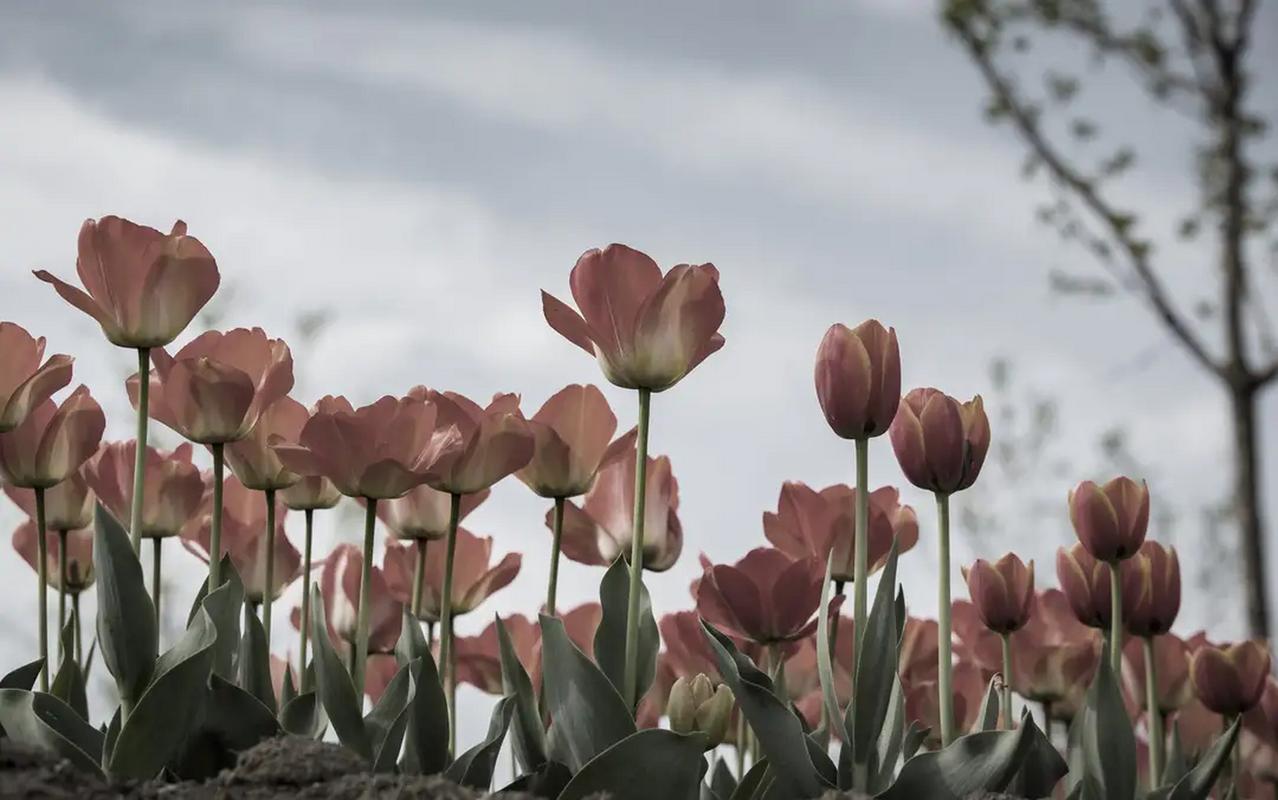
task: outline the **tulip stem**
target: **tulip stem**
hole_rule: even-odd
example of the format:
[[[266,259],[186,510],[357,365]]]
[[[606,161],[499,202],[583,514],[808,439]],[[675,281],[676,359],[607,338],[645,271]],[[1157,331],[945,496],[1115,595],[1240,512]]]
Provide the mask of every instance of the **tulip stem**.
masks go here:
[[[73,624],[74,640],[74,657],[79,667],[84,668],[79,603],[79,592],[71,594],[71,611]]]
[[[627,612],[627,622],[624,655],[624,687],[623,698],[632,710],[638,706],[638,638],[640,595],[643,569],[647,455],[649,428],[650,400],[650,389],[639,388],[639,414],[636,446],[634,508],[632,519],[632,547],[630,561],[630,579]]]
[[[59,663],[64,657],[64,649],[62,632],[66,624],[66,604],[67,588],[69,577],[68,554],[68,533],[64,528],[57,531],[58,539],[59,585],[58,610],[58,651]]]
[[[440,653],[440,667],[445,677],[444,683],[449,711],[449,753],[455,751],[455,683],[455,671],[453,661],[452,591],[457,532],[460,515],[461,494],[452,493],[448,526],[444,574],[440,600],[440,634],[441,638]]]
[[[736,753],[737,775],[738,784],[743,779],[745,772],[745,760],[746,750],[745,741],[747,728],[744,714],[738,708],[737,712],[736,735]]]
[[[220,569],[222,556],[221,543],[223,508],[224,461],[223,443],[215,443],[210,445],[213,461],[213,502],[209,551],[209,568],[207,593],[211,594],[221,583]]]
[[[1044,700],[1041,704],[1043,716],[1043,731],[1049,742],[1052,740],[1053,706],[1051,700]]]
[[[950,577],[950,525],[949,494],[938,492],[936,498],[938,513],[939,550],[938,601],[938,703],[940,714],[942,747],[948,746],[954,738],[955,729],[952,688],[951,598]]]
[[[1121,660],[1123,645],[1121,562],[1116,561],[1110,565],[1111,603],[1110,648],[1110,667],[1116,679],[1121,675]]]
[[[161,613],[162,575],[161,569],[162,537],[153,537],[152,542],[152,583],[154,618],[158,641],[162,617]]]
[[[262,621],[268,653],[270,648],[272,629],[272,610],[274,595],[274,572],[276,528],[276,489],[266,489],[264,492],[266,504],[266,545],[262,607]]]
[[[362,700],[365,684],[364,680],[369,638],[371,583],[377,498],[367,498],[366,518],[362,552],[361,579],[358,606],[356,638],[352,660],[352,679],[358,695]]]
[[[302,622],[300,626],[299,665],[299,672],[302,694],[309,690],[308,651],[308,632],[310,625],[311,567],[312,557],[313,509],[307,508],[304,512],[305,525],[304,544],[304,587],[301,612]]]
[[[1005,633],[1001,635],[1003,681],[1001,692],[1002,717],[1004,730],[1010,730],[1014,729],[1012,711],[1012,690],[1011,685],[1012,677],[1012,652],[1010,635]]]
[[[138,385],[136,445],[132,499],[130,513],[130,530],[131,542],[135,555],[140,555],[143,522],[145,471],[147,449],[149,406],[149,384],[150,348],[140,346],[137,350],[138,360]]]
[[[1157,669],[1153,637],[1144,637],[1142,643],[1144,652],[1146,695],[1145,702],[1149,744],[1149,766],[1150,784],[1155,786],[1160,784],[1163,768],[1165,740],[1161,714],[1159,709],[1157,685]]]
[[[564,497],[556,497],[554,501],[552,549],[549,570],[549,577],[546,606],[547,613],[553,616],[557,616],[556,596],[560,556],[565,501]]]
[[[415,565],[410,610],[414,620],[420,620],[422,599],[425,582],[426,563],[429,540],[424,538],[417,538],[415,542]]]
[[[856,455],[856,483],[853,581],[854,585],[854,635],[855,651],[859,653],[861,642],[866,626],[868,599],[868,518],[869,512],[868,491],[868,437],[855,439]],[[853,674],[853,685],[857,680],[856,669],[854,663]]]
[[[38,628],[39,655],[43,662],[40,678],[41,691],[48,692],[49,688],[48,641],[47,620],[47,592],[48,574],[47,565],[48,559],[46,535],[45,492],[44,488],[33,488],[35,498],[37,530]]]

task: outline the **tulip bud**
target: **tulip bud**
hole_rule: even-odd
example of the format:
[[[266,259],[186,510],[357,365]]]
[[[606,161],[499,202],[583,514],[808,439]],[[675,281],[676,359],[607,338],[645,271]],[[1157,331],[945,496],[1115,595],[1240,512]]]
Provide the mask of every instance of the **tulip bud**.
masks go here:
[[[706,749],[712,749],[722,743],[727,735],[734,704],[733,695],[726,685],[721,685],[716,689],[710,679],[703,673],[699,673],[690,681],[685,677],[678,678],[671,688],[667,705],[667,712],[672,730],[678,733],[703,733],[707,738]]]
[[[851,329],[841,324],[834,324],[827,331],[818,349],[815,370],[815,383],[819,402],[829,424],[836,434],[845,439],[859,439],[875,437],[887,432],[897,411],[900,398],[900,360],[898,343],[894,329],[886,329],[876,320],[870,319]]]
[[[1190,665],[1190,675],[1197,698],[1210,710],[1228,717],[1244,713],[1256,705],[1260,700],[1270,668],[1270,656],[1265,645],[1257,641],[1245,641],[1222,647],[1218,647],[1205,643],[1195,652]]]
[[[1058,580],[1071,609],[1078,620],[1087,626],[1104,630],[1108,628],[1111,620],[1110,567],[1092,556],[1082,544],[1076,543],[1070,547],[1058,549],[1056,565]]]
[[[1167,633],[1176,619],[1181,602],[1181,578],[1177,553],[1173,547],[1165,547],[1149,539],[1144,543],[1136,556],[1123,563],[1124,590],[1123,599],[1123,622],[1128,632],[1135,636],[1152,637]]]
[[[1101,486],[1089,481],[1082,481],[1069,495],[1070,518],[1079,540],[1096,559],[1110,563],[1130,558],[1138,552],[1145,539],[1149,518],[1150,500],[1147,486],[1126,477],[1118,477]]]
[[[968,584],[973,603],[986,627],[999,634],[1010,634],[1025,626],[1029,620],[1034,604],[1034,569],[1032,560],[1026,565],[1015,554],[1009,553],[992,564],[979,558],[970,569],[964,569],[964,576]]]
[[[970,487],[978,476],[990,445],[990,428],[980,395],[963,404],[934,388],[918,388],[910,391],[902,400],[889,431],[894,451],[903,472],[915,486],[938,493],[949,494]]]

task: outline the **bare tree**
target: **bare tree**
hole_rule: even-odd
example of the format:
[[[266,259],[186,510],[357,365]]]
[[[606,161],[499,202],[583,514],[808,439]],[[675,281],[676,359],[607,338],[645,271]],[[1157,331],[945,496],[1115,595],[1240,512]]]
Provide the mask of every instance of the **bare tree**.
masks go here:
[[[1269,635],[1264,527],[1260,481],[1258,397],[1278,375],[1278,353],[1257,283],[1265,278],[1256,265],[1266,249],[1273,254],[1272,230],[1278,213],[1278,169],[1260,164],[1257,143],[1268,123],[1256,112],[1249,58],[1253,58],[1258,0],[1159,0],[1148,5],[1090,0],[944,0],[941,18],[972,59],[990,92],[987,116],[1010,127],[1027,148],[1026,175],[1046,174],[1054,199],[1040,210],[1040,217],[1064,235],[1085,245],[1107,271],[1101,280],[1055,274],[1057,288],[1103,294],[1115,286],[1140,297],[1175,341],[1229,396],[1234,466],[1232,508],[1240,534],[1248,626],[1257,637]],[[1210,232],[1210,261],[1204,264],[1216,283],[1213,301],[1193,303],[1189,314],[1167,288],[1167,260],[1155,251],[1152,236],[1137,229],[1140,210],[1117,200],[1112,181],[1133,167],[1137,153],[1126,146],[1090,158],[1102,130],[1097,121],[1072,111],[1082,83],[1070,74],[1047,70],[1041,89],[1030,88],[1017,74],[1025,69],[1026,53],[1047,37],[1063,39],[1065,52],[1087,53],[1106,70],[1121,69],[1148,98],[1177,110],[1194,135],[1198,202],[1175,230],[1185,240]]]

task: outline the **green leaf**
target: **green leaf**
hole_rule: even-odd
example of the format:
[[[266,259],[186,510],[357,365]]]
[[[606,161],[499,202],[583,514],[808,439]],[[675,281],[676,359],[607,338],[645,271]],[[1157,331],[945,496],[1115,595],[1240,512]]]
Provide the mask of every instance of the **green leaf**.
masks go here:
[[[269,651],[265,630],[259,618],[252,611],[250,606],[244,605],[245,629],[239,643],[239,650],[237,658],[238,685],[255,697],[274,714],[278,709],[270,672]]]
[[[852,744],[852,763],[872,766],[874,751],[888,714],[894,683],[897,679],[898,657],[896,607],[896,577],[898,553],[895,539],[884,567],[864,632],[858,632],[856,683],[851,710],[851,724],[846,732]]]
[[[1007,790],[1009,794],[1026,797],[1035,798],[1051,796],[1056,786],[1068,772],[1068,766],[1056,748],[1037,726],[1027,709],[1022,712],[1021,727],[1030,729],[1029,733],[1030,741],[1017,773]]]
[[[715,762],[709,784],[712,792],[718,800],[731,800],[737,786],[737,781],[723,758],[719,757]]]
[[[870,765],[870,792],[876,792],[887,788],[893,781],[905,736],[905,693],[899,677],[894,676],[884,725],[880,730],[879,735]]]
[[[518,658],[508,632],[501,619],[496,617],[504,693],[515,698],[515,715],[512,745],[516,757],[525,771],[534,772],[547,761],[546,740],[536,697],[528,674]]]
[[[1229,727],[1204,753],[1192,770],[1185,774],[1173,787],[1160,789],[1150,794],[1148,800],[1206,800],[1228,761],[1240,732],[1240,720],[1235,720]]]
[[[154,677],[120,728],[106,770],[112,778],[146,780],[154,777],[166,763],[178,753],[190,731],[200,722],[212,667],[217,632],[207,611],[203,611],[173,647],[156,661]]]
[[[0,692],[0,724],[7,736],[14,741],[70,761],[82,769],[94,772],[100,771],[98,756],[102,751],[103,735],[63,702],[52,695],[13,688],[2,688]]]
[[[120,696],[127,701],[138,701],[149,682],[157,659],[158,641],[153,605],[144,585],[142,567],[133,551],[128,535],[111,514],[98,503],[95,514],[95,535],[93,552],[98,604],[97,627],[103,658],[116,683]]]
[[[542,614],[540,618],[543,654],[543,686],[547,710],[555,723],[555,745],[563,751],[552,749],[557,759],[576,772],[602,751],[634,733],[636,728],[630,709],[607,676],[570,641],[560,619]]]
[[[0,678],[0,689],[15,689],[30,690],[34,685],[45,664],[43,657],[16,668]]]
[[[976,718],[976,730],[983,731],[998,730],[1001,708],[1001,693],[998,686],[1000,678],[997,674],[989,682]]]
[[[434,774],[442,771],[449,762],[449,718],[446,698],[432,653],[423,636],[418,621],[405,611],[401,635],[396,647],[397,662],[401,665],[418,662],[417,672],[413,674],[413,694],[405,740],[404,754],[400,766],[403,771],[415,774]]]
[[[606,572],[600,584],[600,597],[602,616],[594,638],[594,658],[599,667],[610,680],[620,696],[624,698],[625,644],[630,583],[629,569],[623,557],[619,556]],[[649,593],[640,580],[638,646],[637,651],[638,665],[636,698],[642,698],[654,680],[660,641],[658,627],[653,615]]]
[[[903,759],[907,761],[913,757],[926,740],[931,731],[930,728],[922,725],[917,721],[912,721],[906,733],[901,754]]]
[[[540,798],[557,798],[572,778],[572,774],[565,765],[552,761],[547,761],[536,770],[522,775],[510,784],[500,790],[502,794],[507,793],[521,792]]]
[[[999,792],[1005,789],[1015,776],[1039,732],[1029,716],[1022,718],[1022,726],[1014,731],[983,731],[959,737],[944,749],[916,755],[904,764],[895,782],[889,789],[877,795],[880,800],[915,800],[922,797],[931,800],[961,800],[971,793],[982,791]]]
[[[201,606],[208,612],[218,633],[218,639],[214,651],[214,674],[229,681],[236,680],[236,661],[240,639],[240,626],[241,610],[244,599],[244,589],[240,578],[228,556],[223,559],[222,568],[223,584],[211,595],[206,595],[207,581],[201,582],[196,600],[187,623],[189,627]]]
[[[84,678],[74,656],[74,620],[68,618],[61,635],[63,657],[57,673],[54,677],[50,693],[63,701],[84,719],[88,719],[87,697]]]
[[[362,714],[362,696],[357,691],[349,674],[330,642],[323,601],[317,586],[312,586],[311,619],[311,640],[313,644],[316,675],[317,694],[339,740],[345,746],[371,762],[373,754],[367,735]]]
[[[769,773],[769,766],[766,758],[761,758],[756,761],[740,780],[729,800],[753,800],[759,794],[765,783],[765,779]]]
[[[829,610],[832,579],[832,565],[834,554],[832,549],[827,560],[818,614],[817,638],[818,674],[825,710],[825,725],[841,740],[846,740],[846,732],[837,725],[829,722],[843,719],[843,712],[838,701],[834,681],[830,640]]]
[[[310,691],[301,694],[285,704],[280,714],[280,722],[283,729],[290,734],[318,740],[322,738],[327,726],[327,721],[315,691]]]
[[[603,795],[613,800],[650,800],[654,798],[686,798],[695,796],[701,777],[704,736],[700,734],[685,735],[662,729],[646,729],[635,733],[609,747],[585,765],[573,778],[557,800],[578,800]]]
[[[207,701],[199,723],[187,738],[178,754],[166,767],[174,774],[184,780],[201,780],[216,776],[221,770],[234,767],[240,753],[271,737],[278,735],[281,729],[272,712],[254,696],[214,673],[210,679]]]
[[[702,625],[717,661],[721,676],[730,688],[755,733],[761,750],[768,759],[780,788],[794,798],[814,797],[836,787],[837,771],[824,753],[811,747],[800,721],[787,705],[777,698],[769,678],[746,657],[738,652],[731,640],[702,619]]]
[[[1160,783],[1165,786],[1173,786],[1183,778],[1189,772],[1190,768],[1185,755],[1178,722],[1172,725],[1170,744],[1167,750],[1166,761]]]
[[[411,662],[400,667],[369,714],[364,718],[365,728],[373,754],[372,765],[374,772],[388,772],[394,770],[410,715],[410,706],[412,698],[412,675],[415,671],[420,672],[420,662]]]
[[[492,713],[488,735],[482,742],[463,753],[444,771],[443,777],[465,786],[485,792],[489,789],[497,759],[514,711],[514,699],[510,697],[502,697],[497,703]]]
[[[283,673],[280,696],[280,704],[281,708],[286,705],[298,695],[298,691],[294,683],[293,676],[293,671],[290,664],[286,668]]]
[[[1137,758],[1135,738],[1119,685],[1111,669],[1107,653],[1103,651],[1094,680],[1087,693],[1085,702],[1074,724],[1079,725],[1078,740],[1082,761],[1082,772],[1092,778],[1107,800],[1132,800],[1137,794]]]

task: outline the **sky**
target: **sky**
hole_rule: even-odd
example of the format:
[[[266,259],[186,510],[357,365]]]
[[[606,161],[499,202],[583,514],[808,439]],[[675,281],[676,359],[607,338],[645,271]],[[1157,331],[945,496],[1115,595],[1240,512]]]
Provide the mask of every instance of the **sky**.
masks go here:
[[[165,230],[179,216],[216,256],[224,283],[203,322],[225,327],[259,325],[294,344],[297,400],[343,393],[359,404],[421,384],[480,397],[518,391],[529,414],[565,383],[590,382],[603,387],[624,426],[635,416],[635,395],[607,385],[594,362],[544,324],[538,290],[568,298],[568,272],[583,250],[619,241],[649,252],[661,265],[712,262],[721,270],[727,346],[653,403],[651,452],[673,458],[686,548],[676,568],[647,578],[659,613],[688,607],[699,554],[730,562],[763,543],[761,519],[786,479],[822,486],[853,479],[853,448],[826,428],[812,386],[813,353],[828,325],[876,317],[899,332],[905,386],[934,385],[963,399],[982,392],[991,408],[1046,396],[1057,405],[1052,465],[1013,477],[995,468],[954,506],[1002,516],[1004,533],[992,540],[955,531],[955,587],[959,565],[1011,549],[1037,560],[1040,585],[1054,585],[1054,548],[1069,542],[1065,492],[1080,479],[1112,477],[1096,443],[1102,432],[1120,426],[1160,509],[1179,513],[1151,533],[1188,551],[1184,632],[1211,619],[1221,637],[1243,631],[1239,597],[1200,588],[1203,570],[1230,570],[1231,531],[1204,528],[1195,509],[1224,497],[1230,468],[1224,398],[1130,294],[1086,301],[1053,292],[1052,272],[1101,275],[1094,261],[1034,220],[1049,190],[1020,176],[1023,151],[1010,132],[988,126],[980,114],[984,91],[971,64],[942,28],[931,5],[887,0],[678,3],[666,0],[639,5],[365,3],[177,4],[0,4],[0,316],[49,338],[49,352],[67,352],[108,413],[108,437],[128,438],[133,421],[122,384],[132,359],[29,273],[34,267],[73,277],[76,233],[83,219],[115,213]],[[1087,101],[1142,158],[1115,191],[1141,209],[1173,292],[1187,308],[1211,288],[1209,249],[1174,244],[1169,234],[1194,201],[1189,151],[1194,131],[1182,117],[1122,88],[1127,76],[1092,65]],[[459,623],[460,634],[476,633],[497,613],[533,613],[543,595],[549,544],[542,501],[511,479],[470,519],[471,528],[524,557],[519,579]],[[0,580],[16,588],[0,609],[0,666],[21,663],[34,648],[34,579],[17,555],[0,553]],[[921,544],[902,560],[902,580],[913,612],[935,614],[935,518],[930,496],[903,488],[921,518]],[[204,567],[174,546],[166,559],[167,589],[185,609]],[[595,599],[602,569],[564,564],[559,595],[565,606]],[[358,512],[350,508],[320,518],[318,550],[359,537]],[[903,483],[886,436],[871,443],[871,485]],[[479,734],[482,699],[464,687],[463,742]],[[1262,476],[1271,526],[1278,523],[1278,480],[1269,456]],[[1273,391],[1262,398],[1266,453],[1278,452]],[[1009,359],[1017,388],[999,393],[989,374],[992,360]],[[1010,440],[1019,420],[993,418],[995,448]],[[327,320],[316,337],[303,340],[298,322],[311,314]],[[295,653],[294,632],[277,623],[274,650]],[[1278,48],[1262,49],[1256,72],[1278,67]],[[155,426],[154,440],[172,446],[176,436]],[[1257,30],[1278,30],[1271,7]],[[17,510],[3,509],[0,524],[17,524]],[[1278,88],[1256,90],[1272,109]],[[1278,287],[1267,270],[1260,292]]]

